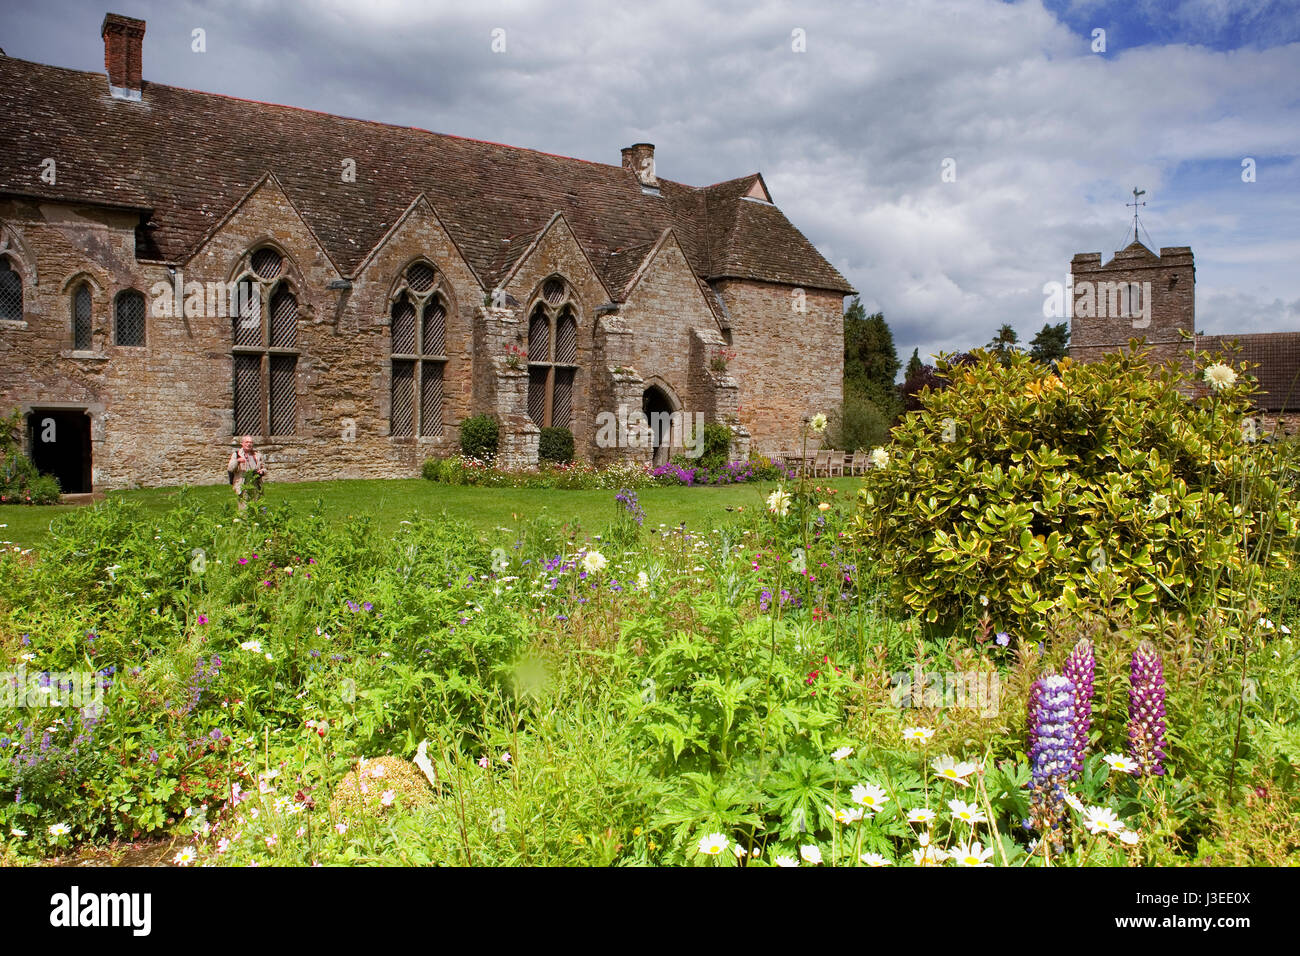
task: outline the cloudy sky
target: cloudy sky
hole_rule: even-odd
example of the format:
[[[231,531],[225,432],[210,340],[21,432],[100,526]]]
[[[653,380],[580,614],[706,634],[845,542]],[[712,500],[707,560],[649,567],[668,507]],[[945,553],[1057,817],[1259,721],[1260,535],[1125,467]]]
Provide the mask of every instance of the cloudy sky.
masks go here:
[[[902,358],[983,344],[1007,321],[1027,340],[1043,325],[1043,283],[1064,278],[1075,251],[1111,253],[1131,240],[1129,190],[1146,189],[1142,239],[1150,246],[1191,245],[1197,259],[1197,326],[1206,333],[1300,329],[1300,4],[1295,0],[885,0],[874,2],[534,0],[231,0],[210,4],[170,0],[51,0],[6,12],[0,44],[10,56],[97,71],[104,65],[99,25],[106,10],[146,19],[145,80],[419,127],[617,164],[622,145],[654,141],[659,176],[698,186],[761,170],[779,206],[860,291],[869,311],[884,311]],[[193,30],[205,30],[206,53],[192,51]],[[1245,159],[1254,160],[1255,182],[1242,181]],[[492,50],[496,30],[504,31],[504,52]],[[942,181],[947,158],[956,181]]]

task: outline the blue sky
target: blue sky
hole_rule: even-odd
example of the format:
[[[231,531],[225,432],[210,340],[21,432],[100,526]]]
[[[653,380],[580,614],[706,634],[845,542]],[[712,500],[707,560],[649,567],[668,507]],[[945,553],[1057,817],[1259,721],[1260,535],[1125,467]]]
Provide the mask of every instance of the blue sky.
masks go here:
[[[1074,252],[1112,253],[1128,241],[1130,189],[1147,190],[1143,221],[1154,247],[1191,245],[1197,261],[1197,325],[1205,332],[1300,330],[1300,5],[1272,0],[908,0],[848,0],[822,3],[738,0],[566,0],[425,0],[229,0],[215,5],[176,0],[111,0],[111,10],[148,20],[143,69],[147,80],[437,130],[612,163],[630,142],[654,142],[659,175],[698,186],[761,170],[779,206],[890,322],[901,358],[984,344],[1007,321],[1027,340],[1044,324],[1042,286],[1063,279]],[[0,45],[12,56],[89,70],[103,70],[99,26],[109,0],[50,0],[9,10],[0,25]],[[491,31],[506,30],[507,50],[491,52]],[[191,50],[194,29],[206,30],[206,53]],[[1091,49],[1096,28],[1107,30],[1104,53]],[[1255,182],[1241,179],[1244,159],[1255,160]],[[955,161],[955,182],[940,178],[947,159]],[[803,53],[791,41],[796,29],[806,37]]]

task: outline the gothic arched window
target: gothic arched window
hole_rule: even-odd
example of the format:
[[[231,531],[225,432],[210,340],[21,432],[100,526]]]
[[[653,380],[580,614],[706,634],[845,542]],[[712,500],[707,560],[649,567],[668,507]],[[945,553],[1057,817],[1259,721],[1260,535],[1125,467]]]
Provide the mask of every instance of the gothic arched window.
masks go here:
[[[296,339],[298,300],[286,276],[284,256],[272,247],[260,247],[247,258],[244,272],[234,284],[234,297],[228,308],[232,321],[232,348],[235,434],[275,436],[294,434],[296,422],[296,369],[298,354]]]
[[[528,364],[529,376],[528,409],[530,417],[540,427],[572,427],[574,387],[577,367],[577,327],[576,312],[566,283],[558,277],[552,277],[543,284],[540,297],[530,312],[528,338]]]
[[[391,402],[390,411],[390,435],[396,437],[441,437],[443,433],[444,387],[446,357],[446,320],[449,308],[441,276],[433,266],[424,261],[417,261],[407,268],[393,300],[390,313]]]

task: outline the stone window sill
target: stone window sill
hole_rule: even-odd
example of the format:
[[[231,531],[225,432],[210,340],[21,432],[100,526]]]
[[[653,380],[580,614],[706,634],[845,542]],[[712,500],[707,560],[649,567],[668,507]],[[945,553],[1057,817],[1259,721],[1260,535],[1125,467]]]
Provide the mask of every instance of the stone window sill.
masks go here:
[[[100,352],[71,350],[60,351],[60,357],[65,358],[81,360],[106,361],[110,358],[108,355]]]
[[[6,329],[25,330],[29,327],[27,321],[23,320],[0,319],[0,329]]]

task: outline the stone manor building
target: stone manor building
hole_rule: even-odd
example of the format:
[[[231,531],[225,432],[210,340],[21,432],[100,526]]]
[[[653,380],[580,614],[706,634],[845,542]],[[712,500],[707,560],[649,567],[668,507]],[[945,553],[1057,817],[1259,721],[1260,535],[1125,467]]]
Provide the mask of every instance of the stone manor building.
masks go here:
[[[636,143],[615,166],[142,81],[143,21],[110,14],[101,23],[107,76],[0,56],[0,415],[22,410],[32,457],[71,493],[149,484],[220,483],[234,435],[254,434],[280,480],[414,476],[425,458],[456,453],[463,419],[485,413],[500,421],[505,464],[535,463],[541,427],[568,427],[581,458],[649,460],[684,442],[680,429],[649,431],[636,412],[680,412],[734,425],[734,455],[791,444],[805,415],[831,411],[841,402],[843,299],[853,289],[779,210],[758,173],[700,188],[657,177],[654,146]],[[602,414],[626,417],[630,428],[614,448],[596,440]]]

